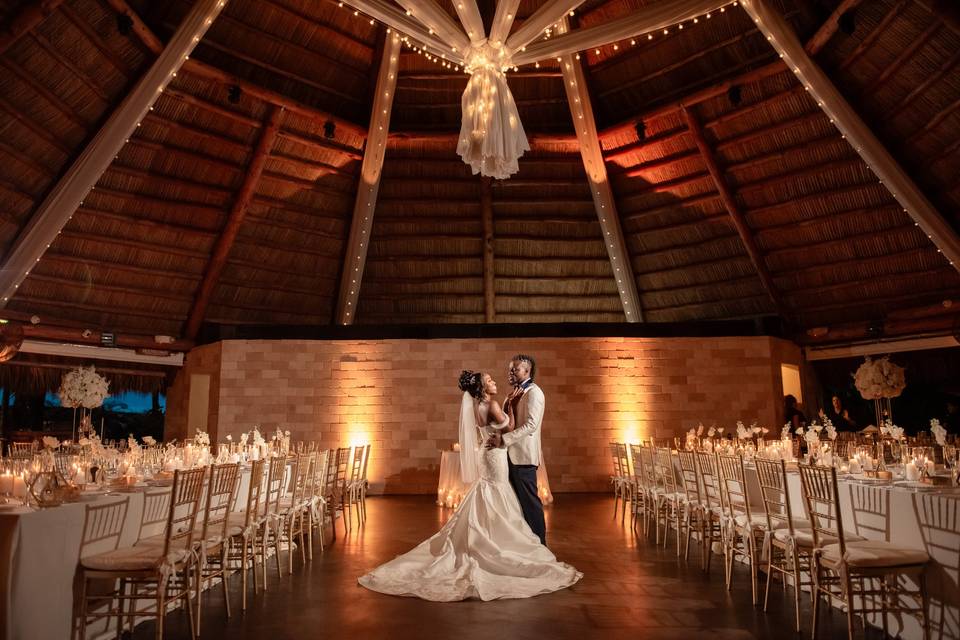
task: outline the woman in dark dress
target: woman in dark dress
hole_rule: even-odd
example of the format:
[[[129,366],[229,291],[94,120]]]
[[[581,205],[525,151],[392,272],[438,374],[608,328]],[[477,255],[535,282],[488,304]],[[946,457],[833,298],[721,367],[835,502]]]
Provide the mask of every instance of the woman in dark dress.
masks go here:
[[[827,416],[833,424],[837,431],[856,431],[856,423],[851,418],[848,410],[843,407],[839,396],[833,395],[831,401],[831,408],[827,411]]]
[[[789,394],[784,396],[785,416],[785,422],[791,425],[791,433],[795,432],[797,428],[806,426],[806,419],[804,415],[797,407],[797,399],[792,395]]]

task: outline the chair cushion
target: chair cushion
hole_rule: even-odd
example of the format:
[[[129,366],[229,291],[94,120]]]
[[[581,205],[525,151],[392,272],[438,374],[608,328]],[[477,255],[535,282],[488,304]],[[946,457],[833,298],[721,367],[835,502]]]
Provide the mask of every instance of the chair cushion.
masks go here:
[[[751,512],[750,519],[752,526],[756,528],[767,529],[767,519],[765,513],[759,513]],[[734,519],[738,527],[746,527],[747,519],[746,513],[736,516]],[[773,525],[775,530],[788,529],[786,522],[773,520]],[[795,528],[809,528],[809,522],[803,520],[795,522]]]
[[[174,565],[181,562],[187,558],[189,552],[182,548],[174,548],[169,551],[166,557],[163,556],[163,541],[162,536],[157,536],[161,538],[158,545],[155,540],[151,539],[145,544],[139,543],[132,547],[124,547],[111,551],[86,557],[81,559],[81,564],[84,568],[97,571],[140,571],[158,569],[165,564]]]
[[[801,526],[797,524],[794,530],[794,542],[802,549],[812,549],[814,545],[814,541],[812,529],[808,526]],[[785,528],[774,531],[774,537],[781,542],[788,542],[789,538],[789,530]],[[821,533],[821,545],[837,544],[837,538],[833,536],[829,536]],[[845,534],[844,538],[848,543],[856,541],[861,541],[865,538],[851,534]]]
[[[926,551],[892,544],[884,541],[862,540],[846,543],[846,563],[851,566],[867,568],[892,567],[926,564],[930,559]],[[821,547],[821,557],[827,563],[836,565],[841,562],[839,544],[832,544]]]

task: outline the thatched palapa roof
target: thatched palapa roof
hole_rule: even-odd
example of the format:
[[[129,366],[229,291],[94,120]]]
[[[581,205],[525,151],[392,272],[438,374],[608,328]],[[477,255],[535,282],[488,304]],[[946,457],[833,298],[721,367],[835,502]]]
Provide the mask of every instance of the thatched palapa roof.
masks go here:
[[[207,324],[332,324],[385,28],[330,0],[232,0],[6,307],[58,323],[138,334],[181,336],[274,106],[288,107],[202,318]],[[907,319],[911,328],[950,327],[955,310],[942,302],[960,298],[960,277],[818,107],[744,12],[735,7],[698,25],[580,53],[645,322],[674,322],[781,315],[798,335],[821,325],[855,333],[880,319]],[[489,182],[473,175],[455,153],[465,75],[403,49],[383,173],[356,314],[358,323],[621,322],[626,319],[578,149],[558,63],[549,60],[508,75],[532,147],[511,179]],[[153,61],[191,7],[187,0],[0,0],[0,231],[7,252],[58,179]],[[922,0],[771,0],[822,67],[954,230],[960,228],[960,37],[955,8]],[[756,257],[733,222],[681,105],[693,116],[746,221]],[[577,9],[572,28],[590,27],[639,9],[657,0],[589,0]],[[485,281],[483,199],[492,209],[492,256]],[[540,7],[541,0],[522,0],[517,24]],[[494,316],[485,313],[485,286],[492,286]],[[145,29],[127,28],[121,15],[142,20]],[[494,4],[479,3],[488,22]]]

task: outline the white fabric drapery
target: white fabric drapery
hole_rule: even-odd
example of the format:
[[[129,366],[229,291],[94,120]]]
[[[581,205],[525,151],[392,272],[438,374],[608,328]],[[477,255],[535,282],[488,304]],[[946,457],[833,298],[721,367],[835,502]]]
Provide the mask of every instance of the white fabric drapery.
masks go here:
[[[469,392],[464,391],[462,398],[461,409],[459,418],[460,478],[464,485],[469,485],[477,480],[479,476],[479,427],[474,399]]]
[[[499,179],[507,178],[518,171],[518,159],[530,148],[519,115],[514,99],[508,85],[504,70],[510,62],[504,46],[495,47],[485,40],[471,48],[467,55],[466,68],[471,77],[462,97],[462,121],[457,152],[471,168],[473,172]]]

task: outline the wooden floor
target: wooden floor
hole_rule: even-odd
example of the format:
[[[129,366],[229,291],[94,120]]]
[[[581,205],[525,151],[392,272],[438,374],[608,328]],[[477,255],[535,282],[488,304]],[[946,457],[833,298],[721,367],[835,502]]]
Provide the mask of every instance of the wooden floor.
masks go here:
[[[482,639],[599,638],[794,638],[792,600],[776,583],[767,614],[751,605],[748,568],[737,566],[732,592],[724,590],[722,562],[715,562],[710,577],[702,574],[693,549],[689,566],[676,558],[673,549],[658,549],[612,519],[612,498],[604,495],[565,495],[547,510],[548,543],[558,558],[574,565],[586,576],[572,589],[531,599],[488,602],[435,603],[375,594],[357,585],[356,577],[416,545],[442,525],[446,512],[435,506],[429,496],[369,498],[369,522],[344,537],[338,526],[338,540],[304,568],[295,560],[295,573],[279,580],[271,569],[267,592],[252,600],[247,612],[239,612],[239,577],[231,579],[233,616],[226,622],[219,588],[207,597],[201,636],[205,640],[248,638],[286,639],[301,638],[452,638],[458,640]],[[833,611],[819,628],[821,638],[846,637],[846,618]],[[167,616],[167,638],[188,638],[186,615],[178,611]],[[803,638],[809,638],[809,597],[803,596]],[[153,638],[153,623],[138,626],[134,638]]]

